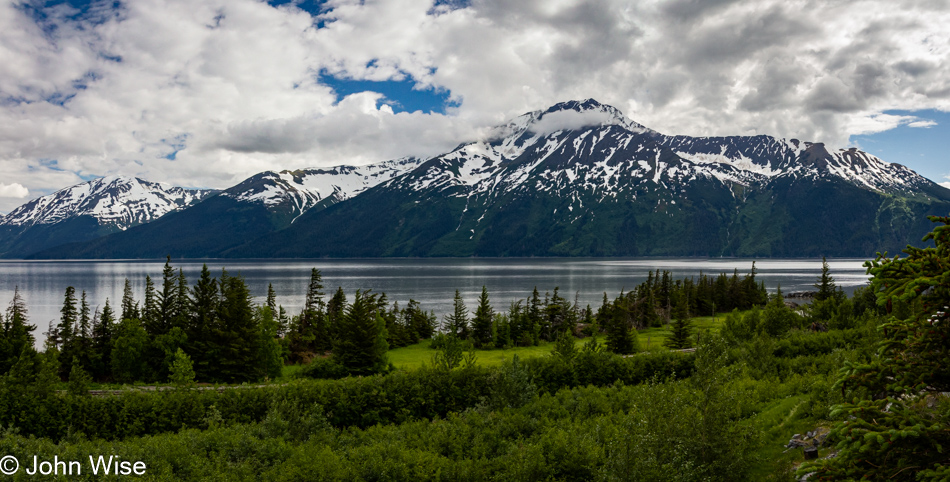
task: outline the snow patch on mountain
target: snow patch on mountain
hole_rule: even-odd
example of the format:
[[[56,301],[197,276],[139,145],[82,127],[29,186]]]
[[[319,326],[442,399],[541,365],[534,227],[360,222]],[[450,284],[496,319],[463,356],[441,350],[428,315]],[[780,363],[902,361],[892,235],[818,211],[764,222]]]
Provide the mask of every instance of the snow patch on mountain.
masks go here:
[[[25,226],[52,224],[81,216],[91,216],[97,219],[101,225],[113,225],[123,230],[135,225],[149,222],[168,213],[190,206],[217,191],[207,190],[191,190],[162,183],[149,182],[135,177],[117,176],[107,176],[60,190],[33,200],[19,207],[0,219],[0,225]]]
[[[322,202],[339,202],[350,198],[376,185],[394,178],[417,167],[423,160],[412,157],[408,157],[364,166],[336,166],[328,168],[315,168],[290,171],[267,171],[260,173],[225,191],[224,195],[243,202],[260,203],[272,209],[288,208],[299,216],[314,206]]]

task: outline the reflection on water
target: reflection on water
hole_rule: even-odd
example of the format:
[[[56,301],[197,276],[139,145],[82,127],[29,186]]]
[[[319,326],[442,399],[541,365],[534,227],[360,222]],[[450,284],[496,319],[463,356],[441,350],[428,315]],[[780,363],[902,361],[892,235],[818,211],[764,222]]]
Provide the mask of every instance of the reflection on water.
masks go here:
[[[341,285],[351,299],[355,289],[370,289],[388,294],[390,302],[397,301],[403,306],[411,297],[440,316],[450,311],[455,288],[459,290],[472,310],[484,284],[488,289],[495,309],[506,309],[511,301],[528,297],[536,285],[541,293],[560,287],[561,296],[571,299],[576,295],[581,305],[599,306],[604,292],[613,298],[622,289],[629,289],[643,281],[650,270],[670,270],[676,278],[704,274],[732,273],[735,268],[744,276],[752,266],[752,259],[730,258],[705,259],[689,258],[637,259],[625,258],[401,258],[394,259],[233,260],[229,259],[175,260],[172,266],[183,269],[190,283],[194,283],[204,263],[219,277],[222,268],[244,277],[257,302],[263,302],[268,284],[272,282],[280,303],[292,314],[301,310],[311,267],[321,270],[328,295]],[[78,294],[85,290],[92,307],[101,306],[107,297],[115,307],[121,299],[124,279],[129,278],[138,300],[142,298],[147,274],[159,285],[164,260],[136,260],[132,261],[0,261],[0,303],[8,304],[17,285],[28,304],[31,322],[38,325],[37,338],[41,338],[50,320],[58,319],[65,287],[74,286]],[[810,290],[821,270],[821,260],[783,259],[757,259],[756,266],[759,277],[772,292],[779,283],[785,292]],[[838,284],[848,292],[868,281],[862,259],[831,259],[828,264]]]

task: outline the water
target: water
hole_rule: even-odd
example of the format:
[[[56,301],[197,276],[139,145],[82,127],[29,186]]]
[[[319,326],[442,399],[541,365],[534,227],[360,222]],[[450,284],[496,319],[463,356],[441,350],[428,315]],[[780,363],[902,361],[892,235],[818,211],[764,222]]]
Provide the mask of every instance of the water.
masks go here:
[[[670,270],[676,279],[705,274],[731,273],[737,268],[742,276],[750,270],[753,260],[737,258],[700,259],[694,258],[429,258],[415,259],[207,260],[175,260],[172,266],[183,270],[191,285],[195,282],[203,264],[207,263],[214,276],[220,276],[222,268],[244,277],[256,302],[263,303],[268,284],[272,282],[279,303],[292,315],[302,308],[312,267],[320,268],[328,296],[341,285],[350,299],[357,288],[387,293],[390,301],[398,301],[402,307],[411,298],[421,303],[423,308],[440,316],[451,311],[454,292],[457,288],[472,311],[483,285],[487,286],[493,306],[504,311],[512,301],[527,298],[536,285],[542,294],[559,286],[561,295],[571,301],[576,295],[581,305],[599,306],[605,290],[612,299],[622,289],[629,289],[642,282],[651,270]],[[101,307],[106,299],[118,310],[125,278],[129,278],[138,301],[143,298],[146,274],[160,286],[164,260],[72,261],[24,261],[0,260],[0,302],[5,308],[17,286],[28,305],[31,323],[38,326],[35,335],[39,342],[50,321],[58,319],[66,286],[75,286],[78,295],[85,289],[91,308]],[[755,261],[759,277],[771,292],[780,283],[784,292],[810,290],[821,269],[821,260],[783,259],[760,259]],[[838,285],[848,292],[868,282],[862,259],[831,259],[829,265]]]

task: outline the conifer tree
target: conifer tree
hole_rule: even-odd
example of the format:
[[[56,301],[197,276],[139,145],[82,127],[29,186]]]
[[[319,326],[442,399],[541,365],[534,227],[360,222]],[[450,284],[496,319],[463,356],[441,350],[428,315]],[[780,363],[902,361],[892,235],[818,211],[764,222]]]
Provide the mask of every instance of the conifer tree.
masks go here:
[[[453,311],[450,315],[445,315],[443,323],[444,327],[443,331],[460,339],[467,339],[469,335],[468,316],[468,311],[461,297],[459,290],[456,290],[453,302]]]
[[[90,309],[85,291],[83,289],[80,300],[79,318],[74,336],[76,337],[74,358],[78,359],[85,369],[89,367],[91,362],[93,349],[91,339],[91,328]]]
[[[835,297],[836,291],[836,286],[834,278],[830,274],[830,270],[825,257],[823,255],[821,273],[813,286],[818,290],[814,298],[817,301],[823,301]]]
[[[530,334],[531,340],[533,345],[538,345],[543,322],[542,317],[543,306],[540,299],[537,287],[535,286],[531,297],[526,306],[526,311],[525,315],[526,319],[526,332]]]
[[[221,355],[218,351],[219,344],[217,336],[219,332],[217,314],[219,298],[218,293],[217,280],[211,276],[208,266],[204,263],[198,280],[192,289],[193,309],[187,333],[187,353],[190,353],[197,379],[202,380],[210,380],[214,372],[214,365]]]
[[[633,339],[630,331],[631,327],[626,322],[626,318],[617,314],[617,305],[624,295],[620,295],[613,305],[608,305],[607,314],[603,318],[605,322],[604,326],[606,334],[606,341],[607,349],[614,353],[624,355],[633,353]]]
[[[348,306],[339,326],[339,336],[333,349],[333,358],[348,370],[351,375],[366,375],[385,372],[388,368],[386,335],[383,320],[376,314],[376,301],[375,296],[357,290],[353,303]]]
[[[345,293],[341,287],[338,288],[326,305],[328,330],[331,340],[337,338],[337,326],[344,313],[347,302]]]
[[[126,278],[124,283],[123,296],[121,304],[121,319],[139,319],[139,315],[138,311],[129,279]]]
[[[91,374],[96,380],[101,380],[107,377],[111,372],[111,359],[113,343],[113,338],[115,330],[115,317],[108,298],[107,298],[101,313],[99,316],[95,317],[92,330],[92,340],[93,352],[95,353],[94,362],[90,367]]]
[[[6,317],[4,321],[4,351],[0,360],[0,373],[5,373],[10,370],[24,352],[24,350],[30,351],[34,350],[35,339],[32,333],[36,329],[35,325],[29,324],[27,307],[16,285],[13,297],[6,311]]]
[[[79,314],[76,305],[75,288],[71,286],[66,288],[63,306],[61,309],[61,316],[57,331],[62,348],[61,355],[60,375],[63,380],[67,379],[72,367],[72,360],[78,352],[75,333]]]
[[[779,284],[776,293],[771,298],[763,313],[762,320],[762,328],[769,336],[776,337],[784,336],[791,328],[794,315],[790,309],[784,305],[784,297]]]
[[[572,363],[577,354],[575,338],[569,331],[566,330],[561,332],[556,340],[554,348],[552,350],[552,356],[566,363]]]
[[[260,330],[253,312],[250,292],[241,276],[231,276],[223,269],[219,283],[220,299],[217,309],[219,321],[215,350],[220,356],[211,367],[216,368],[212,376],[216,380],[232,383],[257,380],[261,378],[258,364],[260,351]]]
[[[476,348],[487,348],[493,346],[492,331],[492,325],[494,313],[490,304],[486,286],[483,285],[482,291],[479,298],[479,302],[472,325],[472,339],[473,343]]]
[[[163,270],[162,283],[162,288],[157,300],[158,310],[158,314],[151,320],[152,326],[149,330],[151,335],[159,335],[167,333],[173,325],[173,320],[176,316],[176,312],[179,305],[178,298],[177,281],[174,270],[170,264],[170,256],[167,256]]]
[[[268,290],[266,300],[266,306],[271,310],[272,314],[276,317],[277,315],[277,311],[276,294],[271,283],[268,283]]]
[[[190,296],[190,289],[186,278],[181,268],[179,268],[177,278],[176,303],[171,324],[171,328],[178,328],[186,332],[190,324],[191,313],[193,309],[192,304],[192,300]]]
[[[158,324],[160,321],[160,311],[158,303],[157,296],[154,284],[149,275],[146,275],[146,283],[144,305],[140,313],[140,320],[147,333],[153,336],[158,333]]]
[[[905,258],[888,258],[885,254],[865,263],[871,277],[871,288],[877,295],[877,304],[886,308],[890,316],[879,329],[883,335],[876,356],[867,363],[855,364],[846,362],[836,388],[840,388],[849,402],[833,407],[831,414],[834,422],[829,438],[837,450],[837,456],[804,464],[799,470],[800,475],[814,472],[813,480],[950,480],[950,466],[947,455],[950,444],[950,413],[944,393],[950,392],[950,366],[947,362],[947,354],[950,350],[950,270],[950,217],[928,216],[931,221],[940,224],[922,240],[933,240],[934,247],[920,248],[908,246]],[[919,308],[907,317],[896,317],[894,308],[897,303],[913,303]]]
[[[688,310],[688,301],[685,296],[680,296],[676,301],[674,312],[674,321],[670,324],[671,332],[666,341],[666,346],[672,349],[683,349],[692,347],[692,326]]]

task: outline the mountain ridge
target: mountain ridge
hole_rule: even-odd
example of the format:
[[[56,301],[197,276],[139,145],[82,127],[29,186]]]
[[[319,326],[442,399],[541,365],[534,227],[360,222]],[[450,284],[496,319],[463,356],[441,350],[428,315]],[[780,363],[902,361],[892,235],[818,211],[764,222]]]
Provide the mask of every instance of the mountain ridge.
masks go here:
[[[148,235],[115,234],[88,243],[37,253],[37,257],[160,257],[166,254],[188,256],[278,257],[423,256],[599,256],[692,255],[812,256],[823,248],[827,255],[872,255],[875,250],[900,248],[930,230],[922,214],[944,214],[950,210],[950,191],[898,164],[889,163],[856,149],[829,150],[823,144],[761,136],[692,137],[664,135],[629,119],[613,107],[589,99],[559,103],[546,109],[529,112],[493,129],[484,139],[464,143],[449,152],[424,160],[415,158],[395,167],[364,166],[360,189],[327,197],[329,180],[346,172],[338,168],[325,168],[322,195],[318,200],[299,190],[309,184],[289,171],[261,173],[207,201],[168,216],[185,220],[191,234],[162,240],[158,224],[131,229]],[[213,204],[219,217],[208,221],[231,229],[224,242],[197,243],[192,250],[180,249],[184,239],[195,239],[208,216],[200,211]],[[249,187],[266,180],[276,196],[270,211],[247,214],[255,208],[247,203],[271,189]],[[270,228],[241,231],[251,217],[270,220]],[[383,173],[369,181],[366,172]],[[861,235],[861,224],[871,227]]]

